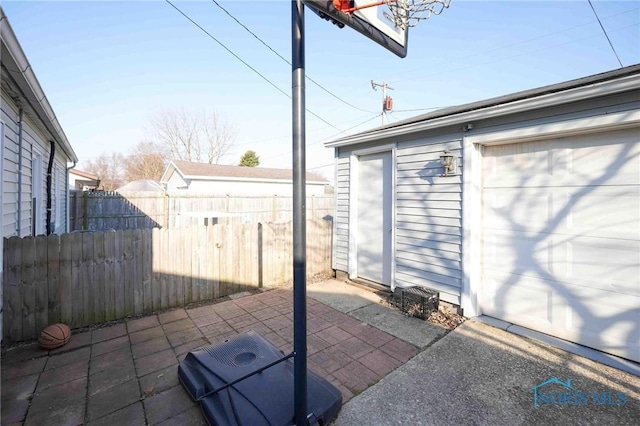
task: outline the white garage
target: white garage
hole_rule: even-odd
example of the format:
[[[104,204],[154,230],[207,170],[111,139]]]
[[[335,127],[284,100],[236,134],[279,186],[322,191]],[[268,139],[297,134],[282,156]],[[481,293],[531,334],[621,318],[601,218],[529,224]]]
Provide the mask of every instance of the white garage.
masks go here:
[[[483,314],[640,362],[640,128],[632,129],[485,147],[482,156],[482,238],[480,309]]]
[[[338,277],[367,281],[390,287],[420,286],[439,292],[440,300],[459,306],[466,317],[481,316],[503,327],[560,344],[549,335],[640,363],[640,64],[592,76],[435,111],[325,144],[336,149],[336,214],[334,220],[333,266]],[[370,154],[384,155],[391,167],[369,167]],[[392,191],[392,197],[383,196],[382,186]],[[390,226],[381,219],[390,216]]]

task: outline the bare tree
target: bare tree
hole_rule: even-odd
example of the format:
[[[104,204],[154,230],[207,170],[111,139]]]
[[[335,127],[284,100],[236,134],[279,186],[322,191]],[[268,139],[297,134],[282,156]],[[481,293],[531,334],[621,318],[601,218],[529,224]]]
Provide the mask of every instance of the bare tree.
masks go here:
[[[203,130],[207,152],[207,162],[210,164],[218,164],[221,159],[230,149],[237,138],[238,132],[236,128],[224,117],[214,110],[213,112],[205,115],[203,123]]]
[[[100,185],[98,189],[102,189],[108,191],[112,191],[123,185],[124,181],[123,175],[123,168],[124,158],[123,154],[116,152],[110,153],[103,153],[98,157],[92,160],[89,160],[84,167],[87,171],[98,176],[100,180]]]
[[[217,164],[233,145],[237,136],[237,130],[231,123],[218,112],[206,113],[205,111],[195,112],[182,109],[169,109],[160,111],[150,118],[151,131],[156,138],[157,142],[167,147],[170,151],[172,159],[200,162],[206,162],[210,164]]]
[[[124,165],[125,169],[124,176],[127,182],[143,179],[159,180],[164,172],[170,156],[169,150],[159,143],[148,141],[140,141],[125,159]]]

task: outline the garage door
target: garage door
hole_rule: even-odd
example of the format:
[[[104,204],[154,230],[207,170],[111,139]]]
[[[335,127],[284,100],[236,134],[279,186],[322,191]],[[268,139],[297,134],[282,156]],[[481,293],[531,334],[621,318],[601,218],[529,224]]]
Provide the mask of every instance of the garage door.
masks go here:
[[[640,362],[640,128],[591,135],[483,148],[482,224],[482,284],[480,302],[483,314],[495,317],[545,333]]]

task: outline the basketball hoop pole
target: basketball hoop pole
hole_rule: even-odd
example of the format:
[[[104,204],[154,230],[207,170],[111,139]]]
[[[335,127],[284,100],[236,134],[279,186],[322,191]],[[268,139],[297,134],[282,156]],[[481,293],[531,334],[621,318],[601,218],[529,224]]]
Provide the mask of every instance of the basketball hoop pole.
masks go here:
[[[307,426],[307,396],[306,299],[306,190],[305,139],[306,135],[305,110],[305,71],[304,6],[301,0],[291,0],[292,10],[292,125],[293,200],[293,269],[294,323],[294,424],[298,426]]]

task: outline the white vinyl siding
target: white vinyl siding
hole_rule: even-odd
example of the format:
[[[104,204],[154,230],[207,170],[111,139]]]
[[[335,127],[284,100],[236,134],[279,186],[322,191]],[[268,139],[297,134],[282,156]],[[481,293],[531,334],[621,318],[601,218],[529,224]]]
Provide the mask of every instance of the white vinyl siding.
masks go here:
[[[18,111],[3,91],[2,93],[0,107],[0,119],[5,123],[4,134],[3,165],[2,175],[3,181],[3,207],[2,236],[5,237],[16,235],[18,179]]]
[[[350,181],[349,177],[350,169],[350,161],[349,152],[338,155],[337,159],[336,172],[335,194],[336,200],[336,211],[334,219],[334,245],[333,249],[334,253],[333,260],[335,270],[348,271],[349,247],[349,189]]]
[[[18,216],[18,181],[19,171],[18,122],[19,118],[17,108],[11,99],[3,92],[0,107],[0,119],[5,125],[5,131],[3,157],[3,207],[2,236],[7,237],[17,235],[23,236],[32,235],[32,223],[33,175],[33,161],[37,150],[42,156],[39,176],[41,192],[39,196],[39,223],[38,227],[43,233],[46,229],[46,177],[50,151],[50,144],[47,138],[43,136],[31,119],[25,114],[23,118],[22,133],[22,155],[21,214],[20,225],[17,224]],[[52,221],[56,221],[56,233],[66,232],[66,206],[67,202],[66,169],[67,157],[57,144],[54,162],[54,182],[52,197]],[[59,185],[57,191],[55,184],[56,178],[65,185]],[[59,208],[60,212],[59,217],[55,210]]]
[[[459,305],[462,279],[461,262],[461,217],[462,181],[461,170],[462,140],[440,140],[435,141],[415,141],[398,144],[396,180],[397,190],[396,229],[396,282],[398,286],[419,285],[440,291],[442,299]],[[440,156],[448,148],[457,159],[457,172],[455,176],[442,177],[443,170],[440,161]]]

